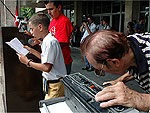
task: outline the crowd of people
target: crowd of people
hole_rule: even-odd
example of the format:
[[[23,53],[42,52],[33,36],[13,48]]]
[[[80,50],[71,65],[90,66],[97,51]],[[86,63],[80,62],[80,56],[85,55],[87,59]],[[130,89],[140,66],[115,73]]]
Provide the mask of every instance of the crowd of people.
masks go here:
[[[80,44],[84,43],[83,42],[86,38],[88,36],[95,32],[96,32],[96,25],[94,24],[94,20],[92,16],[88,15],[86,18],[88,19],[83,20],[83,22],[80,28],[80,30],[83,35],[81,39]],[[87,56],[83,56],[82,58],[85,64],[85,67],[82,68],[83,70],[92,71],[94,70],[94,68],[88,61],[86,57]]]
[[[95,71],[97,75],[101,76],[105,75],[105,72],[117,74],[122,76],[116,80],[112,81],[104,82],[104,84],[111,84],[111,86],[106,87],[101,91],[96,94],[95,99],[97,101],[104,101],[99,105],[103,108],[116,105],[123,105],[123,106],[135,108],[141,111],[146,111],[150,110],[150,87],[149,82],[150,80],[149,75],[150,77],[149,44],[150,34],[146,32],[144,21],[144,18],[140,18],[139,23],[129,22],[127,26],[128,30],[126,34],[121,33],[113,30],[108,21],[105,19],[100,20],[100,23],[97,27],[94,22],[94,18],[90,15],[88,15],[85,20],[84,19],[80,28],[80,32],[82,37],[80,41],[81,55],[86,66],[81,69],[89,71]],[[42,71],[43,81],[43,89],[45,93],[45,99],[49,99],[64,96],[64,87],[60,80],[67,75],[71,73],[72,60],[71,56],[70,43],[70,38],[72,34],[73,29],[72,24],[68,18],[62,14],[62,2],[58,1],[45,1],[45,6],[48,12],[52,19],[51,22],[46,14],[40,13],[33,15],[28,21],[30,29],[30,32],[26,32],[30,35],[34,36],[32,46],[39,44],[41,47],[41,53],[31,47],[25,46],[25,48],[29,50],[31,54],[35,55],[37,58],[41,59],[41,63],[38,63],[32,60],[21,54],[17,54],[20,62],[37,70]],[[140,93],[136,91],[132,90],[124,84],[131,79],[136,79],[139,85],[147,93]]]
[[[135,33],[142,33],[146,32],[145,19],[144,17],[140,17],[139,21],[137,24],[136,20],[135,20],[128,22],[127,26],[128,30],[126,34],[126,36],[131,35]]]

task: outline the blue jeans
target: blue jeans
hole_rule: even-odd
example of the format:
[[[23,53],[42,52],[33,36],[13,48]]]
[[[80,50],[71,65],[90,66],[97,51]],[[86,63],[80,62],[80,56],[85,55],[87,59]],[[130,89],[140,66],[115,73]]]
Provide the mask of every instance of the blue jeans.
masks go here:
[[[90,68],[94,68],[88,61],[86,57],[87,56],[84,56],[85,64],[86,67]]]
[[[71,69],[72,63],[67,65],[66,66],[67,75],[69,75],[71,73]]]

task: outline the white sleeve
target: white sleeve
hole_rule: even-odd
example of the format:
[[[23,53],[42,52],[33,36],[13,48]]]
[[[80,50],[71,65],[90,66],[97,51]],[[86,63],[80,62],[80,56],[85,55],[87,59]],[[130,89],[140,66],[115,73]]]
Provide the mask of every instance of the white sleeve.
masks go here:
[[[42,63],[49,63],[54,64],[55,60],[57,56],[58,43],[57,45],[56,41],[52,41],[54,42],[51,42],[45,46],[44,51],[42,48],[42,52],[41,57]]]
[[[96,25],[94,24],[92,24],[90,31],[93,33],[96,31]]]

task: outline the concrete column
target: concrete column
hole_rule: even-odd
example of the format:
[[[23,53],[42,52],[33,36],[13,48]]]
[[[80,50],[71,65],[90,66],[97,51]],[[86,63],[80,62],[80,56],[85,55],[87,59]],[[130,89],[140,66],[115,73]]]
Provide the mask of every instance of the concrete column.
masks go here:
[[[77,27],[81,26],[82,20],[82,14],[83,16],[82,7],[82,2],[78,1],[75,1],[74,4],[74,25],[78,26]]]
[[[5,7],[1,2],[1,26],[14,26],[15,24],[15,19],[10,13],[7,9],[7,8],[11,11],[12,14],[15,15],[16,1],[17,0],[10,0],[12,1],[8,0],[2,0],[3,2],[7,7],[8,8]]]
[[[132,10],[133,8],[132,20],[136,20],[139,21],[140,13],[140,1],[133,1],[133,3]]]
[[[1,25],[1,14],[2,8],[2,4],[0,2],[0,27]]]
[[[0,26],[0,113],[6,113],[7,111],[6,107],[7,109],[6,101],[6,94],[5,87],[6,89],[5,84],[5,80],[4,65],[3,51],[3,47],[2,32],[1,33],[2,30]]]
[[[127,24],[129,21],[136,20],[138,21],[139,20],[140,10],[140,2],[139,1],[135,1],[131,0],[132,1],[125,1],[125,13],[124,28],[124,33],[128,32],[127,31]]]
[[[21,16],[21,4],[22,0],[18,0],[18,16]]]
[[[6,19],[4,18],[7,17],[3,14],[6,14],[4,12],[4,8],[5,8],[2,3],[3,2],[5,1],[3,0],[1,0],[2,2],[0,2],[0,8],[1,8],[0,12],[1,16],[0,15],[1,20],[0,18],[1,22],[1,26],[4,26],[5,24]],[[2,17],[2,15],[3,15],[3,16]]]

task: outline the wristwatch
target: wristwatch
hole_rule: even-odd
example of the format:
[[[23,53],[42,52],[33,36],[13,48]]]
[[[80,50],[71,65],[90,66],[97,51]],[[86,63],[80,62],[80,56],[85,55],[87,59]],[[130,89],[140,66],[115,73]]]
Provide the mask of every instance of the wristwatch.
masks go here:
[[[27,67],[31,67],[30,64],[31,61],[34,61],[32,59],[28,59]]]

